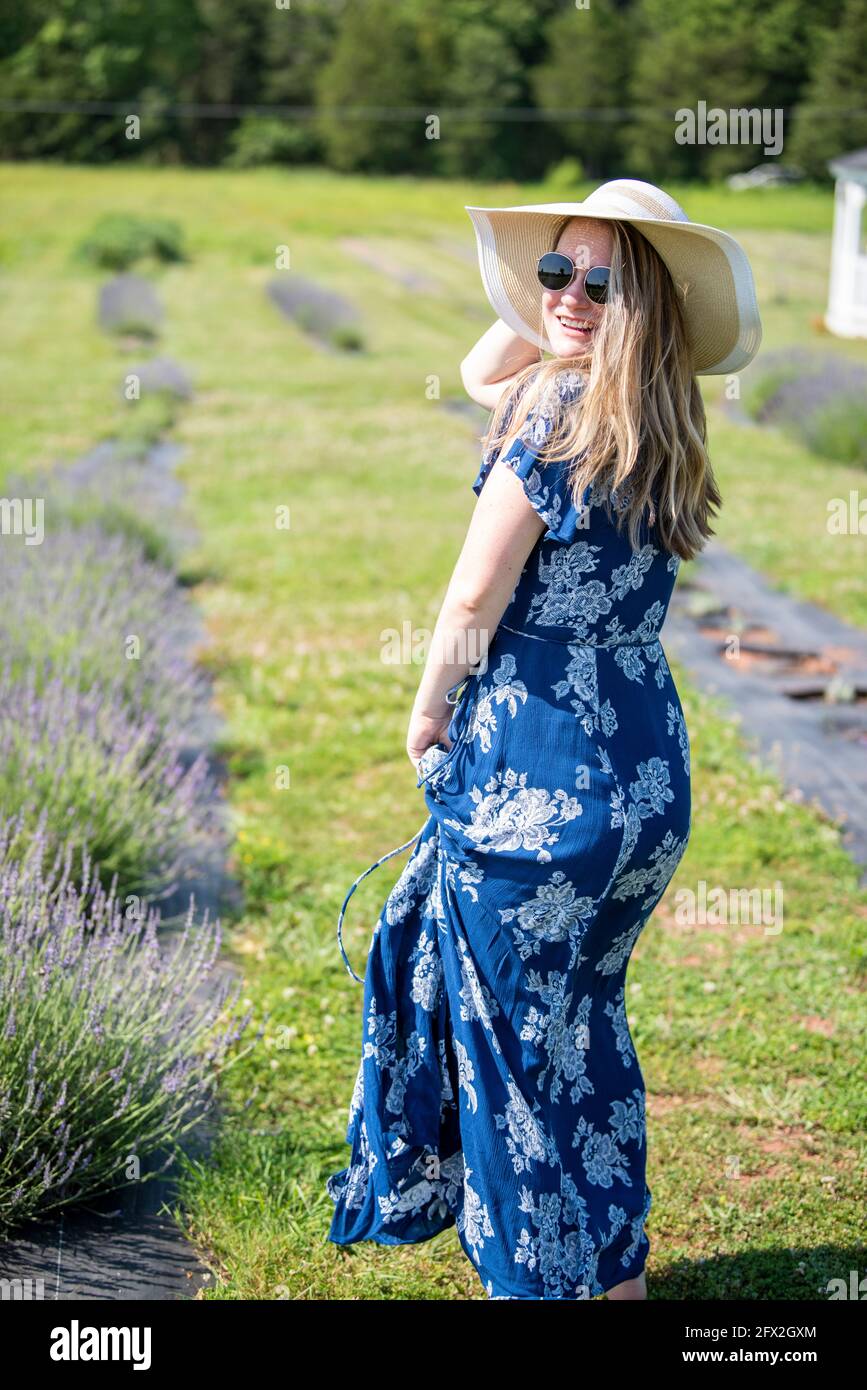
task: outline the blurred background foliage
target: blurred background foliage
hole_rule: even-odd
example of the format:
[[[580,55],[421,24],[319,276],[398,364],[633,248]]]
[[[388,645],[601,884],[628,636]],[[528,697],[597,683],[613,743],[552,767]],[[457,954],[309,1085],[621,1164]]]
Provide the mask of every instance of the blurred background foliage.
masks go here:
[[[595,0],[584,10],[552,0],[443,0],[437,7],[418,0],[294,0],[284,8],[252,0],[58,0],[48,9],[32,0],[0,12],[0,158],[104,162],[119,160],[202,165],[322,164],[338,171],[522,180],[548,174],[563,160],[578,158],[587,177],[604,177],[626,166],[635,177],[715,179],[757,163],[755,145],[677,145],[671,138],[675,110],[705,101],[709,107],[784,109],[787,158],[810,177],[827,178],[826,159],[867,142],[867,112],[853,105],[867,78],[867,0],[657,0]],[[127,139],[124,115],[142,116],[139,138]],[[428,138],[425,116],[440,116],[439,139]]]

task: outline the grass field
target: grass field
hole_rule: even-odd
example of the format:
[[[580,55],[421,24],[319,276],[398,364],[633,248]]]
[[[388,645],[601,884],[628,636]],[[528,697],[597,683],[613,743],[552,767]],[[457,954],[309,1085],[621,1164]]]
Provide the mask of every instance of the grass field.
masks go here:
[[[460,396],[458,362],[493,316],[482,296],[465,205],[544,200],[544,188],[345,178],[314,171],[293,174],[1,167],[0,193],[8,210],[0,247],[4,471],[19,471],[74,456],[118,426],[118,381],[140,354],[125,352],[95,327],[95,302],[102,276],[72,260],[73,249],[103,211],[157,211],[180,220],[188,238],[190,262],[153,272],[168,311],[162,350],[191,370],[198,390],[175,432],[186,449],[182,468],[202,540],[185,565],[208,621],[237,837],[233,862],[246,899],[228,940],[258,1015],[269,1015],[266,1042],[231,1074],[220,1140],[210,1165],[187,1172],[185,1222],[212,1264],[214,1298],[480,1299],[485,1294],[451,1231],[418,1248],[338,1250],[324,1240],[332,1208],[322,1183],[347,1157],[342,1137],[361,1035],[361,992],[345,973],[334,940],[335,915],[354,875],[419,827],[426,811],[402,742],[420,667],[381,662],[383,630],[431,627],[470,514],[478,451],[466,422],[427,397],[430,377],[439,378],[441,397]],[[694,831],[673,885],[641,939],[628,975],[629,1020],[648,1090],[651,1298],[819,1298],[826,1282],[864,1264],[854,1241],[864,1190],[862,1062],[864,894],[832,824],[790,798],[753,763],[735,725],[675,668],[693,747]],[[865,485],[863,473],[818,461],[780,434],[739,426],[719,410],[720,382],[706,379],[714,463],[725,499],[718,535],[780,585],[865,624],[864,538],[827,536],[825,500]],[[811,321],[825,306],[832,199],[826,191],[751,192],[674,189],[692,216],[740,234],[755,263],[768,348],[815,341]],[[293,268],[349,296],[365,316],[366,353],[324,353],[279,315],[263,294],[279,246],[289,246]],[[700,880],[735,888],[785,887],[785,930],[777,937],[757,927],[680,927],[673,914],[673,893]],[[353,898],[346,945],[358,970],[380,905],[404,859],[373,874]],[[333,245],[354,236],[432,279],[433,289],[409,291]],[[865,358],[865,345],[820,340],[830,351]],[[275,508],[290,506],[291,528],[275,528]],[[289,767],[290,787],[278,791],[279,768]]]

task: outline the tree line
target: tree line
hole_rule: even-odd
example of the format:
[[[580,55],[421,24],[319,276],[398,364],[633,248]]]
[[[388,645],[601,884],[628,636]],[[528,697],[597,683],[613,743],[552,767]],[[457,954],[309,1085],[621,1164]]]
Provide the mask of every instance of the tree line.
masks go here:
[[[0,10],[0,158],[101,162],[120,160],[201,165],[320,164],[340,171],[535,180],[562,166],[591,177],[623,174],[654,179],[718,178],[764,161],[761,145],[676,141],[676,113],[703,103],[716,110],[768,109],[783,112],[784,144],[778,160],[824,179],[828,158],[867,144],[867,0],[534,0],[334,0],[56,0],[48,10],[36,0],[21,0]]]

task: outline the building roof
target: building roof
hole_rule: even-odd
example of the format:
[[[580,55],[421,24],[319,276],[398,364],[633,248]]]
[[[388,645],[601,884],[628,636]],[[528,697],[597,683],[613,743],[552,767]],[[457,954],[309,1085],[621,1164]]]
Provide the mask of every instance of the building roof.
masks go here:
[[[828,162],[828,167],[831,173],[837,178],[842,178],[850,181],[867,184],[867,147],[840,156]]]

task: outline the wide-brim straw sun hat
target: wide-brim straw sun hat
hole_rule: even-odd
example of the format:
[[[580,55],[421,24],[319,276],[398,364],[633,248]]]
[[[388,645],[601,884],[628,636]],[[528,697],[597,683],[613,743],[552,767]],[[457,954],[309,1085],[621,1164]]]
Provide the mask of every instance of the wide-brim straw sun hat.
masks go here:
[[[489,301],[500,318],[520,336],[551,353],[541,320],[541,286],[537,277],[538,258],[553,248],[567,220],[577,216],[633,224],[656,250],[667,267],[677,289],[685,321],[695,375],[736,373],[750,362],[760,347],[762,329],[751,266],[744,250],[732,236],[716,228],[691,221],[678,203],[660,188],[638,180],[618,179],[599,186],[584,201],[488,208],[466,205],[475,230],[482,281]]]

